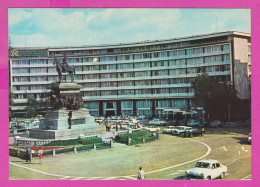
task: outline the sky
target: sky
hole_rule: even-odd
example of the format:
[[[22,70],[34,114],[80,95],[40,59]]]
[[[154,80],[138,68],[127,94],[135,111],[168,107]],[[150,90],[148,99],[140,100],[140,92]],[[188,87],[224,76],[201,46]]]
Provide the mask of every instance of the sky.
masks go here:
[[[91,45],[112,44],[138,42],[149,40],[154,40],[169,39],[179,37],[184,37],[194,35],[226,31],[235,31],[251,33],[251,13],[250,9],[187,9],[165,8],[150,9],[132,8],[123,9],[117,8],[32,8],[28,9],[18,8],[9,8],[8,13],[8,23],[9,35],[12,47],[42,47],[65,46],[76,46]]]

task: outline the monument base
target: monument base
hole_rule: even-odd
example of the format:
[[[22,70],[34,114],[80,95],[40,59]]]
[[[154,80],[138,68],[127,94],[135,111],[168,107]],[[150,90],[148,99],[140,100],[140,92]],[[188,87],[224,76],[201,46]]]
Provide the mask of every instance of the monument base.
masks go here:
[[[96,125],[95,118],[89,114],[89,110],[85,108],[82,108],[78,110],[73,110],[61,109],[51,110],[47,111],[44,119],[40,124],[40,129],[45,130],[58,130],[73,129],[86,128],[90,126]],[[69,115],[71,115],[71,124],[69,124]]]
[[[54,130],[50,130],[34,129],[30,130],[30,138],[43,139],[66,140],[69,139],[74,139],[78,138],[82,136],[86,136],[99,135],[105,133],[105,126],[103,125],[97,125],[93,126],[94,125],[87,127],[84,128],[74,129]]]

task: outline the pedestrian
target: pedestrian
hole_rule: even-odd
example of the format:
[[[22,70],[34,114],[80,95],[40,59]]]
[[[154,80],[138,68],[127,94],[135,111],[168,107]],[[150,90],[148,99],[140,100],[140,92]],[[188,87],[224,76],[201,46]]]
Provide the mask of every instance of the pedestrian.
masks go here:
[[[107,122],[105,122],[106,130],[107,132],[108,130],[108,126]]]
[[[35,151],[33,150],[31,150],[31,156],[30,154],[31,160],[31,162],[34,158],[34,155]]]
[[[39,149],[39,155],[40,163],[43,164],[42,159],[43,155],[43,151],[41,147]]]
[[[116,123],[116,131],[118,131],[118,123]]]
[[[29,146],[28,147],[26,150],[26,162],[30,161],[31,163],[31,150]]]
[[[109,124],[108,131],[112,130],[111,129],[111,121]]]
[[[142,167],[139,167],[138,179],[140,180],[144,180],[144,170],[143,172]]]

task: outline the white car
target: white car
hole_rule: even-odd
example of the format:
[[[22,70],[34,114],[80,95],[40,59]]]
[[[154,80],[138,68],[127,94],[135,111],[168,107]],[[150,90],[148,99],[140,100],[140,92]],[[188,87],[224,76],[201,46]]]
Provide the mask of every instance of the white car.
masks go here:
[[[168,126],[167,128],[163,129],[163,133],[172,133],[173,129],[174,131],[176,127],[174,126]]]
[[[149,125],[155,125],[159,126],[160,124],[160,126],[167,125],[167,122],[162,120],[157,119],[153,119],[153,120],[149,122]]]
[[[33,124],[36,125],[40,125],[40,123],[39,118],[38,120],[37,118],[33,120]]]
[[[227,172],[227,166],[221,165],[219,161],[215,160],[206,159],[204,160],[198,161],[194,168],[193,168],[189,170],[185,171],[186,176],[190,179],[191,179],[210,180],[218,178],[224,178],[224,177]]]
[[[151,132],[156,132],[160,131],[160,128],[155,127],[151,126],[152,127],[144,127],[144,129],[146,129]]]
[[[177,126],[172,132],[172,134],[177,135],[181,134],[179,133],[182,132],[183,132],[187,130],[192,129],[192,127],[182,126]]]

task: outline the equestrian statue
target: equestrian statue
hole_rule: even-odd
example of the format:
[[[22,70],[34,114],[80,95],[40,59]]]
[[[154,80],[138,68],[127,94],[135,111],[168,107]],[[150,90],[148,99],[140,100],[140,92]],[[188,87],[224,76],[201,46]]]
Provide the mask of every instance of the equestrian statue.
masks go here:
[[[59,78],[59,82],[61,82],[62,77],[62,73],[66,73],[68,72],[71,77],[71,82],[73,82],[75,73],[75,67],[71,65],[68,64],[66,55],[64,55],[63,61],[61,64],[55,56],[54,60],[53,65],[56,65],[56,71],[58,72]]]

